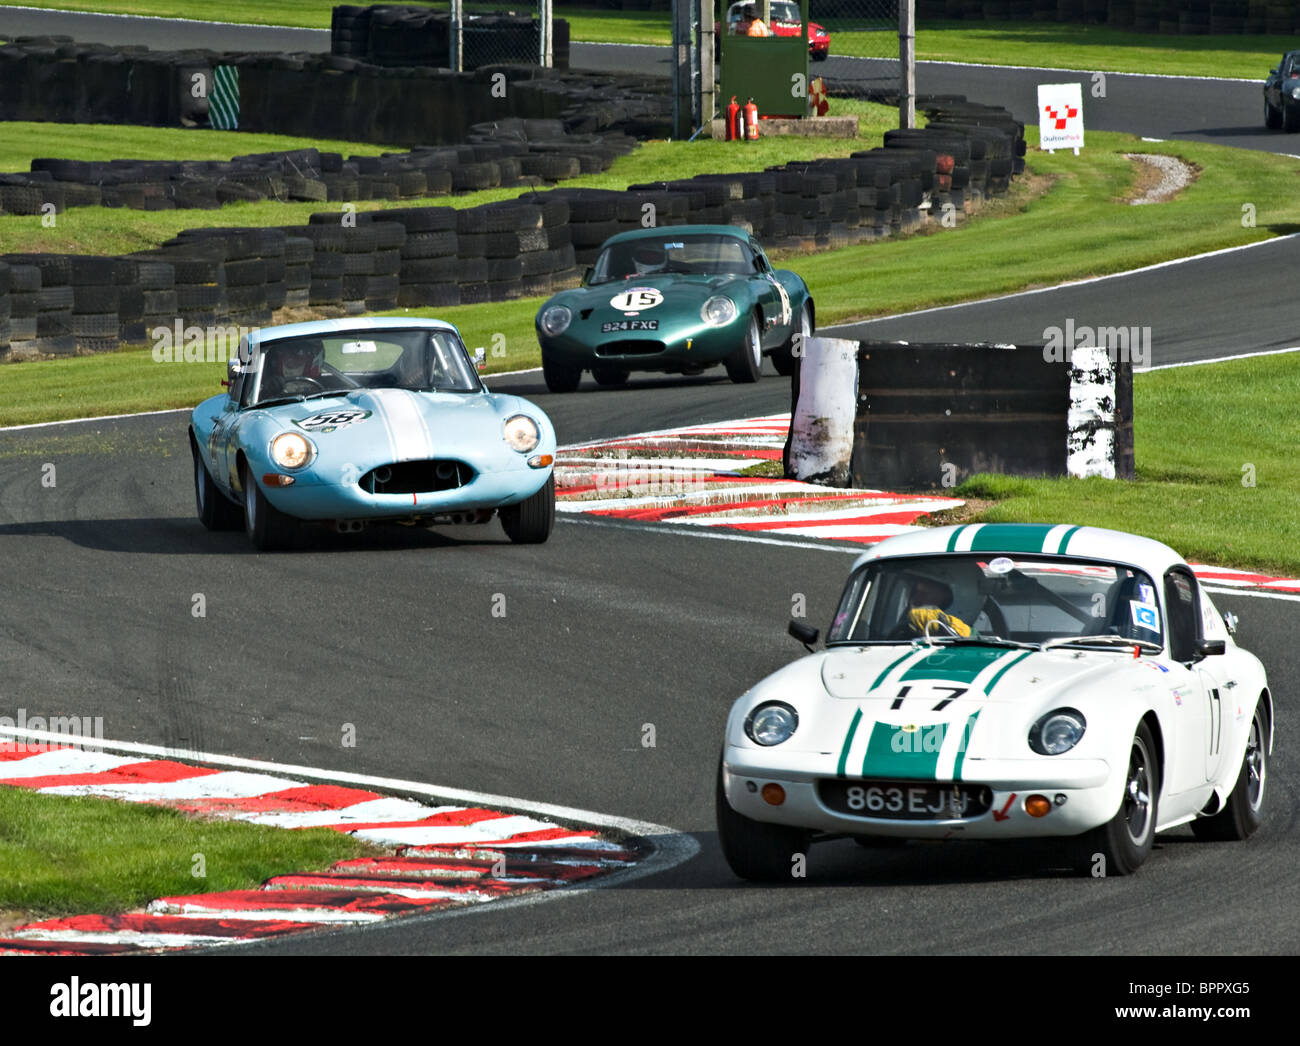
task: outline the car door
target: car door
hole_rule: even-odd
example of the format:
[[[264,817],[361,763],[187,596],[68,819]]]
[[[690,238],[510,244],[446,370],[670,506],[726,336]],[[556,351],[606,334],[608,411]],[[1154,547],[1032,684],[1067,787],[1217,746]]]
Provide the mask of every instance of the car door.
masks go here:
[[[750,246],[754,256],[755,275],[751,282],[763,316],[763,345],[765,349],[778,347],[788,340],[792,323],[792,312],[789,294],[776,277],[765,255],[756,242],[751,241]]]
[[[1200,658],[1196,651],[1201,632],[1201,610],[1197,583],[1189,568],[1178,566],[1166,572],[1164,580],[1165,607],[1170,656],[1185,672],[1175,693],[1174,719],[1176,745],[1173,764],[1165,769],[1174,791],[1181,792],[1204,785],[1208,765],[1212,759],[1217,763],[1217,750],[1222,732],[1220,686],[1212,666],[1206,667],[1208,659]]]

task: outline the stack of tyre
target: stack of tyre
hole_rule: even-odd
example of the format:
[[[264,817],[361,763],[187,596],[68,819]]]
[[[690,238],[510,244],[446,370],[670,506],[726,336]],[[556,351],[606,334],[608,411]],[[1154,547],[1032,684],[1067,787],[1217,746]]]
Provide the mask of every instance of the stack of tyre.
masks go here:
[[[175,311],[169,322],[158,322],[166,316],[165,307],[168,300],[165,287],[161,288],[162,294],[151,302],[153,308],[162,311],[146,312],[146,324],[149,331],[158,326],[168,326],[179,321],[182,327],[208,328],[226,322],[227,312],[224,252],[217,250],[214,245],[194,241],[149,252],[150,256],[171,266],[173,273],[172,294],[175,304]]]
[[[11,275],[9,266],[0,261],[0,362],[6,361],[11,352],[11,310],[10,295]]]
[[[283,307],[285,300],[285,232],[272,228],[218,228],[187,229],[163,246],[182,248],[196,246],[206,255],[220,258],[223,264],[225,286],[224,303],[229,322],[237,326],[252,327],[270,324],[273,310]]]
[[[8,342],[10,351],[17,359],[32,354],[32,343],[37,337],[37,318],[41,280],[40,268],[29,263],[2,262],[7,272],[9,333]]]
[[[286,232],[284,243],[285,259],[285,293],[284,306],[293,308],[306,307],[310,304],[310,291],[312,279],[311,265],[314,253],[314,243],[307,237]]]
[[[2,258],[11,268],[11,283],[31,285],[30,276],[25,282],[16,271],[28,267],[37,269],[39,277],[35,292],[36,296],[35,336],[22,348],[31,355],[73,355],[76,350],[76,341],[72,332],[73,294],[71,283],[71,265],[67,256],[39,254],[10,254]]]
[[[350,315],[396,307],[400,286],[401,252],[406,230],[400,223],[373,220],[378,211],[344,215],[328,213],[313,215],[307,226],[285,227],[282,231],[292,236],[309,238],[313,246],[310,263],[309,305],[342,308]]]
[[[367,53],[370,23],[370,7],[340,5],[333,8],[331,22],[331,54],[355,58],[365,58]]]
[[[153,339],[153,332],[161,327],[172,328],[180,312],[176,288],[176,266],[159,250],[126,255],[124,260],[132,264],[134,277],[134,291],[121,288],[125,304],[120,315],[122,341],[136,343]],[[138,317],[136,311],[136,297],[138,293]]]
[[[451,207],[426,207],[422,208],[400,208],[370,213],[382,215],[383,220],[403,225],[405,236],[400,251],[397,305],[404,307],[446,307],[460,304],[457,212]]]

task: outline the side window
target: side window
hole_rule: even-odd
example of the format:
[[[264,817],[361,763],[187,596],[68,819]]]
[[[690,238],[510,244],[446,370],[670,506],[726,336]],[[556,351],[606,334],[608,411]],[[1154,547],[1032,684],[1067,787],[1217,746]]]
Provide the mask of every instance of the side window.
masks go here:
[[[1194,578],[1186,571],[1175,568],[1167,572],[1165,579],[1165,599],[1171,658],[1181,662],[1188,662],[1194,658],[1200,617],[1200,607]]]

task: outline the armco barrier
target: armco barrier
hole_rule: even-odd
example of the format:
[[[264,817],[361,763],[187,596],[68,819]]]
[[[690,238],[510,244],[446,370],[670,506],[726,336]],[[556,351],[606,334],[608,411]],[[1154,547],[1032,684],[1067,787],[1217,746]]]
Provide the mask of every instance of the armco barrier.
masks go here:
[[[1095,346],[1075,347],[1066,360],[1038,345],[859,343],[813,337],[806,344],[793,386],[792,425],[786,456],[787,473],[795,478],[832,485],[919,491],[953,488],[974,474],[985,472],[1026,476],[1084,476],[1133,478],[1132,363],[1122,355]],[[853,416],[851,453],[847,444],[844,417]],[[856,368],[844,361],[855,355]]]

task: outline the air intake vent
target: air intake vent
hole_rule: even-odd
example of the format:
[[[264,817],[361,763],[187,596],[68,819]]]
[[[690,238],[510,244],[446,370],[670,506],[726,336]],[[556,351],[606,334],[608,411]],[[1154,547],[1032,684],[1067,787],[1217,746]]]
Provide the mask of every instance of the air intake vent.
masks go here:
[[[474,477],[474,471],[464,462],[448,459],[432,459],[395,463],[374,468],[361,477],[358,485],[369,494],[399,494],[426,493],[456,489],[467,485]]]

